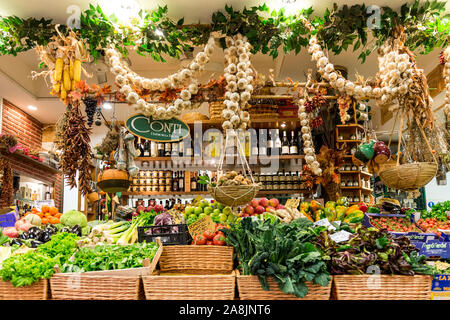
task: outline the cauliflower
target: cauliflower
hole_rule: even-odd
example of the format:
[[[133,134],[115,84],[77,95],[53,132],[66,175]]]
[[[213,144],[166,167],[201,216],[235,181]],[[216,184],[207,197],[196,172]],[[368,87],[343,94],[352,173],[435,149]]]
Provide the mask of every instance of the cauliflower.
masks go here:
[[[67,212],[66,212],[61,216],[60,221],[62,225],[66,226],[70,226],[78,225],[84,228],[87,226],[87,218],[83,213],[76,210],[72,210]]]

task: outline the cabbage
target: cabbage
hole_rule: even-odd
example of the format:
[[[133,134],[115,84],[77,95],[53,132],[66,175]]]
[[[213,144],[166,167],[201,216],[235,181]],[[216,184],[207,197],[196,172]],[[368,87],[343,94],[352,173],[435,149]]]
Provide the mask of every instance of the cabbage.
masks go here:
[[[61,216],[60,220],[62,225],[71,227],[75,225],[80,225],[84,229],[87,225],[87,218],[85,214],[76,210],[70,210],[72,211],[68,211]]]
[[[154,218],[154,225],[157,226],[162,226],[171,225],[174,223],[173,218],[170,214],[166,213],[161,213]],[[175,226],[174,227],[158,228],[153,228],[153,232],[154,234],[165,233],[176,233],[178,232],[178,228],[179,227]]]

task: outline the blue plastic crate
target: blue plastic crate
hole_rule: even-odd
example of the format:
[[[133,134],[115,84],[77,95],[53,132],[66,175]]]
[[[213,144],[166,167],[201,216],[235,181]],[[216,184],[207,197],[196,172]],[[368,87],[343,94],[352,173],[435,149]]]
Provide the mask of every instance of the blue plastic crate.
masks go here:
[[[15,212],[11,212],[1,215],[0,216],[0,226],[3,227],[13,227],[15,224],[16,223],[16,219]]]

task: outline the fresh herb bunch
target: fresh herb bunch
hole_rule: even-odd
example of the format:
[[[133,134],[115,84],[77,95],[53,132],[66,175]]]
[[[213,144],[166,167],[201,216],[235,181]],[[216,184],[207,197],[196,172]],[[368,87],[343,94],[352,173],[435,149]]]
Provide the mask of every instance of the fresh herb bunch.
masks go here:
[[[156,253],[159,247],[159,245],[153,242],[149,243],[144,242],[131,245],[98,245],[94,247],[83,247],[78,251],[75,254],[72,260],[64,265],[62,269],[63,272],[81,272],[107,270],[111,270],[131,268],[142,267],[143,261],[146,258],[152,260]]]
[[[394,238],[386,229],[378,230],[374,228],[364,228],[360,226],[355,230],[355,234],[347,242],[337,244],[330,238],[330,234],[325,231],[320,233],[315,244],[322,249],[326,256],[331,274],[365,274],[369,266],[378,266],[382,274],[390,274],[413,275],[417,272],[426,274],[430,273],[428,266],[424,264],[425,256],[418,255],[418,250],[415,246],[411,244],[409,238],[403,237]]]
[[[18,287],[32,284],[42,279],[49,279],[54,273],[54,266],[64,264],[73,254],[76,250],[76,244],[79,237],[74,234],[64,232],[52,236],[50,241],[39,246],[35,251],[31,251],[21,254],[12,256],[3,261],[0,271],[0,276],[3,281],[11,281],[13,286]]]
[[[330,279],[325,262],[322,257],[322,253],[312,244],[316,237],[312,222],[304,218],[298,219],[288,224],[281,223],[277,220],[273,222],[269,220],[263,221],[253,221],[249,218],[244,218],[238,224],[232,225],[230,229],[221,230],[226,234],[226,242],[234,247],[239,263],[238,267],[244,275],[257,275],[264,290],[270,290],[268,277],[272,277],[282,291],[303,298],[308,292],[306,282],[312,281],[316,284],[324,286],[328,285]]]

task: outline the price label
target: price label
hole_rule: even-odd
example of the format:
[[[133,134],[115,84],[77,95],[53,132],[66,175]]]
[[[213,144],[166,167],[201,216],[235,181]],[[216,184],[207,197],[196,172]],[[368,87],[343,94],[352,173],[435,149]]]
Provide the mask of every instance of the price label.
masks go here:
[[[188,226],[188,229],[190,234],[193,238],[197,235],[203,234],[206,230],[214,231],[214,223],[211,218],[210,216],[203,217],[205,218],[200,219]]]
[[[443,259],[447,259],[450,258],[450,243],[437,240],[429,240],[424,243],[420,249],[420,254],[422,254],[428,257],[439,257]]]
[[[314,226],[324,226],[328,227],[328,230],[332,230],[333,231],[337,229],[329,222],[328,218],[324,218],[324,219],[319,220],[314,223]]]
[[[340,231],[331,235],[330,234],[330,238],[335,242],[338,243],[346,241],[348,241],[350,237],[352,234],[344,230]]]

